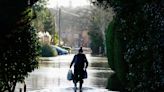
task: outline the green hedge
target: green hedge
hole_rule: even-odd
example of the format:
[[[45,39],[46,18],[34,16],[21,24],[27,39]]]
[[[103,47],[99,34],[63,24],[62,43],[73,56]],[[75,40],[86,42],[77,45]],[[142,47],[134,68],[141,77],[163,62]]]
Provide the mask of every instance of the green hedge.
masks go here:
[[[44,57],[50,57],[57,56],[57,51],[51,47],[51,46],[47,44],[43,44],[41,48],[41,56]]]
[[[124,87],[121,83],[121,82],[115,73],[112,75],[110,75],[112,76],[108,78],[108,80],[107,87],[105,88],[112,90],[118,91],[118,90],[122,92],[124,92]],[[126,91],[125,90],[125,92],[126,92]]]
[[[111,68],[111,69],[115,71],[115,73],[116,74],[112,75],[116,77],[114,78],[115,77],[111,77],[109,88],[113,88],[110,90],[120,90],[121,88],[121,90],[125,87],[123,86],[119,87],[117,86],[124,85],[125,85],[126,81],[126,78],[125,78],[127,70],[126,72],[126,65],[124,61],[123,60],[123,56],[121,52],[123,48],[122,39],[122,37],[119,31],[116,30],[118,30],[115,20],[113,20],[109,25],[107,30],[106,31],[106,43],[107,51],[108,63]],[[114,83],[113,85],[111,84]],[[113,86],[115,85],[116,87]],[[118,83],[115,83],[116,82]],[[117,85],[118,84],[120,85]],[[119,89],[116,89],[117,88]]]

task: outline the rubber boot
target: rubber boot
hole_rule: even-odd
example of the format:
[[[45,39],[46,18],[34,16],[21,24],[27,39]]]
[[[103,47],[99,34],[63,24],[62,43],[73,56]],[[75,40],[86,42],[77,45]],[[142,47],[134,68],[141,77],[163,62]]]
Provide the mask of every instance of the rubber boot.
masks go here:
[[[82,89],[83,80],[80,80],[80,86],[79,87],[81,91]]]
[[[77,87],[77,83],[74,79],[73,81],[74,85],[74,88],[76,91]]]

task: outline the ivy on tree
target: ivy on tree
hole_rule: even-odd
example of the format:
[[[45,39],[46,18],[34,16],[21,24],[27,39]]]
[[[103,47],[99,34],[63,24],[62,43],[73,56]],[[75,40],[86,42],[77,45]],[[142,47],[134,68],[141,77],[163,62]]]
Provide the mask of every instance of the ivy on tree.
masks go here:
[[[2,92],[6,91],[10,92],[14,92],[16,85],[17,82],[23,82],[25,78],[26,77],[27,77],[29,72],[32,72],[36,67],[37,69],[38,64],[37,59],[38,61],[39,50],[40,46],[39,45],[38,39],[36,34],[36,30],[32,27],[30,22],[31,22],[33,18],[33,14],[31,9],[32,5],[38,0],[20,0],[16,1],[2,0],[0,2],[1,10],[2,10],[0,13],[1,14],[0,21],[2,22],[1,27],[2,30],[0,32],[0,68],[1,66],[0,73],[0,91]]]

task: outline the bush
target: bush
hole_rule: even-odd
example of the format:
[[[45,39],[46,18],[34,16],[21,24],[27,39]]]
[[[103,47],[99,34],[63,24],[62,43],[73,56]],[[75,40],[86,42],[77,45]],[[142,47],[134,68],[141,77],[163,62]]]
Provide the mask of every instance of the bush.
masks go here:
[[[108,85],[111,90],[118,90],[116,91],[120,90],[119,91],[123,90],[123,85],[121,89],[119,86],[121,85],[119,84],[126,85],[127,81],[126,80],[126,71],[127,73],[126,65],[122,58],[122,53],[121,53],[123,46],[122,40],[121,36],[122,37],[120,33],[117,31],[115,30],[118,30],[116,23],[116,22],[115,18],[109,25],[107,30],[106,31],[106,43],[107,51],[108,63],[111,68],[111,69],[115,71],[115,73],[110,79],[110,85]]]
[[[32,72],[34,69],[38,67],[38,58],[40,50],[40,47],[39,42],[36,36],[36,31],[33,27],[29,26],[26,27],[21,29],[17,29],[17,31],[9,34],[12,35],[8,38],[10,42],[7,43],[7,45],[2,45],[3,47],[3,49],[0,48],[0,56],[2,56],[2,58],[0,58],[0,68],[1,66],[0,73],[0,92],[14,92],[16,85],[17,82],[23,82],[26,76],[27,78],[28,74],[28,73]]]
[[[128,92],[124,90],[124,86],[125,85],[121,84],[121,82],[117,76],[116,73],[114,74],[112,74],[111,77],[108,78],[107,90],[108,89],[109,89],[113,91],[118,91],[118,90],[122,92]]]
[[[38,67],[38,59],[40,48],[36,32],[37,32],[31,25],[31,21],[35,18],[31,10],[33,4],[38,0],[30,0],[30,4],[28,0],[20,0],[14,1],[4,0],[0,0],[0,6],[2,6],[1,11],[1,15],[0,19],[1,23],[1,29],[4,29],[0,31],[0,79],[0,92],[15,92],[15,89],[18,82],[23,82],[30,72],[31,72],[36,68]]]
[[[164,73],[163,53],[162,53],[164,41],[163,40],[164,25],[162,21],[164,21],[163,12],[164,5],[162,0],[137,0],[133,1],[127,0],[109,0],[111,1],[106,3],[111,6],[112,6],[115,13],[116,14],[114,18],[115,23],[114,24],[114,29],[110,28],[113,30],[108,30],[107,39],[108,40],[107,45],[107,50],[108,54],[109,62],[112,68],[115,71],[118,78],[123,85],[125,85],[125,89],[129,91],[126,92],[164,92],[164,78],[163,71]],[[109,1],[107,0],[96,0],[104,4],[104,1]]]
[[[42,47],[41,52],[41,56],[44,57],[49,57],[56,56],[57,55],[57,51],[51,47],[51,46],[47,44],[43,44]]]

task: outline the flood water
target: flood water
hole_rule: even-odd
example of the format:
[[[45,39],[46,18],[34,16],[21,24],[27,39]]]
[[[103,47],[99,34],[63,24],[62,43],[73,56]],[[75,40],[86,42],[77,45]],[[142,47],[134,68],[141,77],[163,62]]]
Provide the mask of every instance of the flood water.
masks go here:
[[[36,69],[27,77],[25,81],[27,86],[27,92],[74,92],[73,86],[74,88],[74,86],[72,81],[68,81],[67,78],[67,73],[69,69],[70,62],[71,62],[74,55],[72,54],[68,55],[66,55],[48,58],[48,60],[41,61],[39,65],[38,69]],[[107,90],[106,88],[108,80],[108,79],[111,75],[113,72],[109,67],[107,62],[107,58],[103,57],[94,57],[89,54],[86,55],[89,63],[89,66],[87,70],[88,74],[88,78],[84,80],[83,88],[83,92],[109,92],[108,88]],[[22,84],[18,84],[16,88],[16,92],[19,92],[19,88],[23,88],[23,86]],[[78,90],[77,92],[79,92]]]

